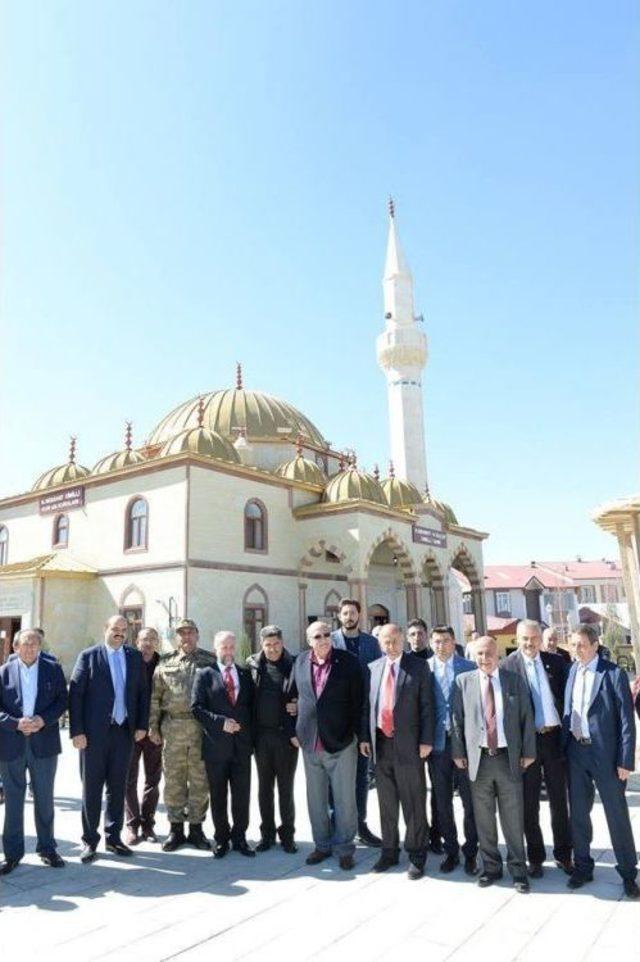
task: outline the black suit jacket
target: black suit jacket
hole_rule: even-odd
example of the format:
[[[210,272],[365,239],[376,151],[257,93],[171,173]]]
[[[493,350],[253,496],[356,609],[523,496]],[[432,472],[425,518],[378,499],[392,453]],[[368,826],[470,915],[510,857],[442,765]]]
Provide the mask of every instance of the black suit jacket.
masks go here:
[[[296,735],[302,748],[307,751],[314,751],[319,736],[326,752],[336,753],[349,746],[359,734],[360,730],[364,690],[363,671],[358,658],[345,650],[331,648],[331,669],[321,696],[317,700],[312,682],[311,651],[305,651],[298,655],[294,667],[294,678],[298,693],[298,710],[296,726]]]
[[[9,660],[0,667],[0,761],[10,761],[21,756],[27,738],[35,756],[41,758],[53,756],[61,752],[59,721],[67,706],[67,686],[60,663],[49,658],[43,658],[41,653],[38,663],[37,691],[34,713],[42,718],[45,724],[39,732],[26,736],[17,730],[18,721],[23,717],[23,704],[20,682],[18,657]]]
[[[69,683],[69,714],[70,736],[86,735],[89,745],[96,741],[104,741],[111,725],[115,694],[105,644],[101,643],[82,651],[78,657]],[[124,645],[126,672],[125,698],[127,713],[127,724],[132,738],[135,730],[148,730],[149,698],[142,656],[140,652],[128,645]]]
[[[540,657],[550,688],[559,720],[562,720],[564,709],[564,695],[569,670],[569,666],[560,655],[540,650]],[[517,673],[525,680],[529,691],[528,676],[523,656],[519,650],[509,655],[502,663],[503,668]],[[531,703],[535,710],[532,698]]]
[[[419,756],[419,744],[433,745],[435,734],[435,705],[432,674],[428,662],[412,653],[404,653],[400,659],[395,689],[393,747],[395,759],[399,764],[424,764]],[[372,745],[375,759],[376,737],[380,692],[386,660],[384,655],[368,666],[361,738]]]
[[[193,714],[203,728],[202,751],[202,758],[213,763],[228,760],[238,753],[250,755],[253,748],[253,710],[254,690],[250,672],[246,669],[236,665],[239,679],[239,688],[235,705],[229,699],[220,667],[216,665],[197,670],[193,686],[191,706]],[[240,731],[234,734],[223,731],[224,722],[228,719],[233,719],[241,725]]]

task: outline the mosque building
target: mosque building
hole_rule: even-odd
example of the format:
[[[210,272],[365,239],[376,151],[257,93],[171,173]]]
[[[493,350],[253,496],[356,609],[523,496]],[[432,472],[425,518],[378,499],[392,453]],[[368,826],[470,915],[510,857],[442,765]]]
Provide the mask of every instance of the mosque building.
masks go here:
[[[128,423],[123,448],[104,457],[90,469],[79,462],[74,438],[67,462],[43,472],[29,492],[0,500],[0,661],[8,655],[13,634],[21,627],[43,626],[47,645],[69,670],[79,649],[102,638],[103,621],[118,609],[128,620],[132,636],[142,624],[156,627],[164,639],[171,640],[176,618],[191,617],[198,623],[205,646],[219,627],[231,628],[255,649],[259,630],[267,622],[278,622],[292,651],[303,645],[306,625],[317,617],[335,619],[339,599],[345,595],[360,600],[366,626],[422,616],[429,624],[451,622],[462,637],[463,612],[473,614],[477,631],[485,628],[482,543],[487,534],[460,524],[451,506],[435,499],[428,486],[421,375],[427,360],[427,339],[414,309],[413,280],[399,242],[394,207],[390,201],[387,250],[383,282],[385,327],[377,341],[377,358],[387,380],[391,460],[386,478],[359,468],[354,451],[335,451],[312,421],[288,402],[245,386],[239,365],[235,386],[188,399],[161,419],[141,447],[135,447]]]

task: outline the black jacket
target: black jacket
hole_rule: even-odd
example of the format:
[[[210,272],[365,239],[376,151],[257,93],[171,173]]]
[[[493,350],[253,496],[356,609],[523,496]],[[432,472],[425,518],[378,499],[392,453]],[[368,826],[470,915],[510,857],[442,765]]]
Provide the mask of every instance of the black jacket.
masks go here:
[[[296,735],[302,748],[307,751],[314,751],[319,737],[325,750],[330,753],[337,753],[350,745],[359,734],[364,694],[363,671],[357,658],[346,651],[333,648],[331,654],[331,669],[324,689],[319,699],[316,698],[312,680],[311,651],[305,651],[298,655],[294,667],[294,678],[298,694],[298,710],[296,726]]]
[[[403,653],[398,666],[393,715],[394,719],[394,730],[393,749],[396,760],[399,764],[419,765],[424,764],[419,755],[419,745],[424,744],[433,746],[435,737],[435,704],[432,673],[427,662],[413,653]],[[375,761],[379,702],[384,671],[387,658],[383,656],[367,667],[367,688],[362,719],[361,740],[371,744]]]
[[[554,704],[560,720],[562,719],[564,711],[564,696],[569,667],[560,655],[540,650],[540,658],[553,696]],[[502,664],[503,669],[517,672],[527,684],[529,690],[527,671],[522,654],[518,650],[509,655]]]
[[[280,710],[278,731],[288,739],[295,736],[296,719],[286,711],[286,704],[297,697],[297,691],[293,674],[295,658],[284,648],[281,660],[278,664],[282,675],[282,691],[280,701]],[[258,722],[258,708],[262,685],[268,662],[263,652],[250,655],[247,660],[247,664],[254,686],[254,717],[253,722],[255,739],[260,737],[260,728]]]
[[[227,760],[237,753],[250,755],[253,749],[253,710],[254,692],[250,673],[247,669],[236,665],[240,685],[235,705],[229,699],[220,667],[216,665],[197,670],[194,682],[191,706],[193,714],[203,728],[202,751],[202,758],[213,763]],[[223,730],[224,722],[228,719],[235,719],[242,728],[235,734],[228,733]]]
[[[100,643],[81,652],[78,656],[69,685],[69,725],[71,738],[83,734],[87,736],[89,743],[106,739],[110,728],[114,704],[114,688],[105,643]],[[128,727],[132,738],[135,730],[147,730],[149,715],[149,696],[141,653],[127,644],[123,649],[126,661],[126,678],[125,695]]]

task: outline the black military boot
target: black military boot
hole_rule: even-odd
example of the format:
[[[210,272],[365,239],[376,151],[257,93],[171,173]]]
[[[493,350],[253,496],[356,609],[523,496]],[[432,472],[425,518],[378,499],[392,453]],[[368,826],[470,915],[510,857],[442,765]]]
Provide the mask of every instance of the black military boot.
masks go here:
[[[162,850],[166,852],[171,852],[176,850],[186,843],[187,840],[184,833],[183,823],[176,823],[172,822],[170,825],[170,832],[168,836],[162,844]]]
[[[187,843],[200,850],[210,850],[211,846],[204,834],[201,823],[190,823],[189,829],[189,833],[186,839]]]

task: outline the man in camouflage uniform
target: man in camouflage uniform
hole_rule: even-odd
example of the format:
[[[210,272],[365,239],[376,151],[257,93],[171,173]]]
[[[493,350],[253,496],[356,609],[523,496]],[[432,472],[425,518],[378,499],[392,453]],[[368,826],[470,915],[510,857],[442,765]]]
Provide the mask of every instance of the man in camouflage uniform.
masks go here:
[[[199,638],[197,626],[191,619],[182,619],[176,626],[177,650],[161,659],[154,675],[149,724],[149,737],[154,743],[163,745],[164,799],[170,823],[170,833],[162,846],[163,851],[174,851],[187,842],[199,849],[209,849],[210,845],[203,832],[202,825],[206,816],[208,804],[208,784],[205,767],[201,757],[202,729],[191,713],[191,693],[197,669],[212,666],[216,662],[213,655],[197,647]],[[185,815],[189,823],[189,834],[185,837],[184,826]]]

